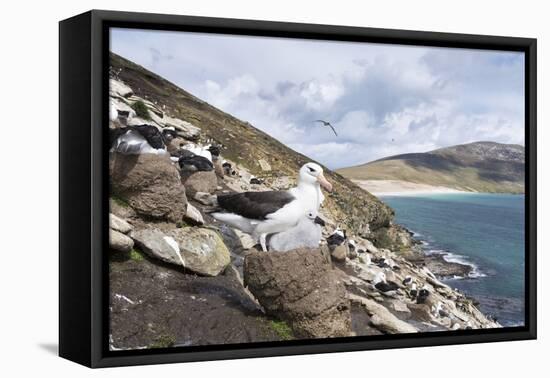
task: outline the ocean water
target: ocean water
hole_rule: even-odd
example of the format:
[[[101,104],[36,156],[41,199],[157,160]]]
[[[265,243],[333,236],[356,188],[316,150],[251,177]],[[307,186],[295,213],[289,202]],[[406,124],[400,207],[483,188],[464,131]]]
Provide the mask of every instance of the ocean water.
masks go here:
[[[436,194],[398,197],[394,195],[380,198],[396,211],[396,222],[408,228],[423,244],[423,248],[426,253],[442,251],[449,253],[447,259],[472,265],[475,269],[472,277],[446,280],[447,284],[478,300],[482,311],[494,317],[504,326],[519,326],[524,324],[525,237],[524,224],[525,195],[493,194],[479,194]]]

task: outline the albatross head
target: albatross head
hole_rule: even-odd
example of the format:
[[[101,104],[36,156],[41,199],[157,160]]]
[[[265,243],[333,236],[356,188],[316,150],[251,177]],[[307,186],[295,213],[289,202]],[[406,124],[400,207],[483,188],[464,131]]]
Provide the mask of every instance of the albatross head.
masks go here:
[[[318,216],[318,212],[313,210],[311,210],[306,213],[306,217],[310,220],[313,221],[314,224],[318,224],[319,226],[324,227],[326,224],[324,220],[320,217]]]
[[[307,183],[314,184],[318,183],[319,184],[328,191],[332,191],[332,184],[326,180],[323,174],[323,169],[318,164],[310,162],[306,164],[300,169],[299,174],[299,182],[303,182]]]

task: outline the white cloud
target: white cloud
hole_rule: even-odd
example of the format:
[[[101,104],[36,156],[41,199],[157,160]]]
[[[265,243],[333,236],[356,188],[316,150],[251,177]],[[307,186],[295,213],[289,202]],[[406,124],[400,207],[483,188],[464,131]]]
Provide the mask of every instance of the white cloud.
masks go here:
[[[524,143],[523,75],[524,61],[521,54],[489,51],[297,40],[271,38],[226,36],[171,32],[121,31],[112,33],[112,49],[163,76],[206,101],[243,120],[247,121],[297,150],[333,168],[361,163],[391,155],[410,152],[421,152],[445,146],[481,140],[490,140],[507,143]],[[338,138],[328,128],[312,121],[317,119],[327,119],[337,128]]]

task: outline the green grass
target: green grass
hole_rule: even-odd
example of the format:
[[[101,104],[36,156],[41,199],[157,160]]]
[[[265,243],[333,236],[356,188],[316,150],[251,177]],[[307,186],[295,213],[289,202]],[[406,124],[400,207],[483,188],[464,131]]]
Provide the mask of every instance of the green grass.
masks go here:
[[[292,329],[288,325],[286,322],[277,320],[271,320],[270,322],[270,326],[277,334],[282,340],[292,340],[295,338]]]
[[[152,344],[148,347],[153,349],[156,348],[167,348],[171,347],[175,344],[176,340],[174,336],[165,334],[163,334],[156,338]]]
[[[142,261],[145,259],[142,253],[138,250],[134,248],[129,252],[129,259],[133,261]]]
[[[127,208],[131,206],[126,202],[126,201],[121,198],[114,195],[111,195],[111,199],[117,204],[122,207]]]
[[[149,111],[147,107],[143,101],[139,100],[137,101],[131,106],[132,108],[136,113],[137,117],[141,118],[145,120],[150,120],[151,118]]]

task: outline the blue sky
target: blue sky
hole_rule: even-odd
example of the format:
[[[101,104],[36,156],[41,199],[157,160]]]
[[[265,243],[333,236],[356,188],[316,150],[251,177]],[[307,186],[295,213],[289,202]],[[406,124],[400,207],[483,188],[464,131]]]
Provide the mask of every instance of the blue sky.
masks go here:
[[[355,165],[392,155],[411,152],[423,152],[446,146],[484,140],[524,145],[524,57],[522,53],[491,51],[288,39],[120,29],[113,29],[111,33],[111,50],[162,76],[198,97],[268,133],[294,149],[332,168]],[[325,119],[334,125],[338,133],[337,138],[330,129],[314,123],[315,119]]]

